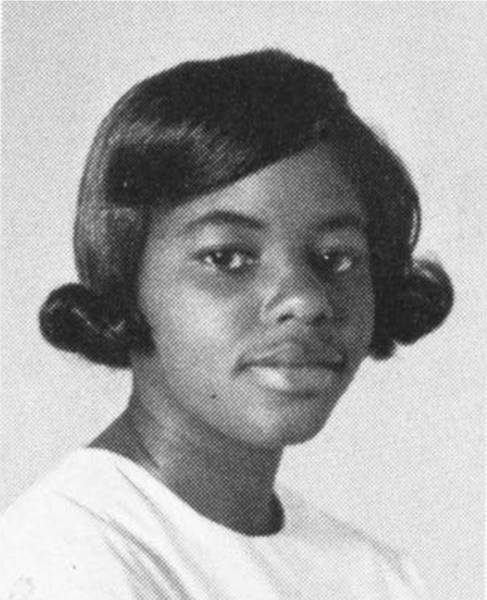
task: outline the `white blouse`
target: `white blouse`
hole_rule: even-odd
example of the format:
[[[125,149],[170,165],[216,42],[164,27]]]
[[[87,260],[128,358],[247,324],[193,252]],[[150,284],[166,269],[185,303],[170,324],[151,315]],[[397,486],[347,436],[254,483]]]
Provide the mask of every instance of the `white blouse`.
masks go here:
[[[17,500],[0,519],[0,600],[373,600],[425,600],[425,590],[409,559],[303,501],[296,493],[281,487],[276,489],[284,511],[284,524],[280,532],[267,536],[249,536],[233,531],[202,516],[142,468],[131,461],[108,451],[90,448],[77,450],[66,458],[56,469]]]

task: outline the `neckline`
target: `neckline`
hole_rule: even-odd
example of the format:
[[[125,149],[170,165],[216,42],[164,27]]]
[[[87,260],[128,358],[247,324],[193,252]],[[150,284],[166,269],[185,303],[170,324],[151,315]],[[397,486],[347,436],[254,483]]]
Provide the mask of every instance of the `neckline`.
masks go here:
[[[73,452],[73,456],[89,458],[89,455],[97,455],[108,461],[117,468],[122,470],[123,476],[129,476],[132,483],[134,483],[133,479],[143,484],[144,489],[148,488],[155,498],[164,502],[164,510],[171,513],[181,524],[198,522],[198,527],[220,536],[230,537],[252,543],[263,543],[276,540],[288,534],[290,528],[289,517],[291,513],[288,506],[287,490],[279,484],[275,485],[274,496],[279,512],[280,528],[273,533],[252,535],[231,528],[207,517],[195,509],[185,500],[146,469],[129,458],[123,455],[107,449],[94,447],[81,447]]]

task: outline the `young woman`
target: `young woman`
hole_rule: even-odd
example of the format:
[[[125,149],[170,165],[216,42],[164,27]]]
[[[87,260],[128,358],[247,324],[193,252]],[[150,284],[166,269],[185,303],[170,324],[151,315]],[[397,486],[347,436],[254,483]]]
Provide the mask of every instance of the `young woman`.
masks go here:
[[[353,112],[328,71],[278,51],[265,51],[213,61],[186,63],[141,82],[120,99],[102,123],[89,154],[80,189],[75,234],[75,253],[80,282],[53,291],[40,312],[42,334],[54,345],[102,364],[133,370],[133,392],[125,412],[92,443],[67,457],[60,466],[9,508],[1,523],[1,566],[6,598],[103,600],[354,599],[413,600],[425,595],[408,558],[304,502],[297,494],[274,483],[284,447],[308,440],[320,431],[366,356],[382,359],[392,356],[397,343],[412,343],[438,326],[452,307],[452,288],[441,266],[412,258],[419,231],[420,211],[416,191],[398,158]]]

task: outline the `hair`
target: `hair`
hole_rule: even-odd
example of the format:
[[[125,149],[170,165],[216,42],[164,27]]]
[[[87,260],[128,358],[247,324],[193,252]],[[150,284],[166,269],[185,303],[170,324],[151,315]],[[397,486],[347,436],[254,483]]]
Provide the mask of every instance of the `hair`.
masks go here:
[[[75,259],[80,282],[65,285],[51,292],[40,311],[40,327],[45,338],[56,347],[78,353],[95,362],[116,367],[130,366],[130,351],[151,349],[150,329],[137,308],[136,289],[137,274],[152,207],[171,207],[204,193],[228,185],[275,162],[324,142],[330,146],[335,160],[356,187],[369,219],[367,233],[371,256],[371,272],[375,298],[375,324],[370,354],[378,359],[391,357],[397,344],[411,344],[440,325],[453,307],[453,289],[448,276],[438,263],[412,258],[420,230],[420,206],[417,192],[400,159],[350,108],[347,98],[327,70],[278,50],[263,51],[208,61],[186,62],[136,84],[117,102],[101,124],[92,144],[80,185],[74,237]]]

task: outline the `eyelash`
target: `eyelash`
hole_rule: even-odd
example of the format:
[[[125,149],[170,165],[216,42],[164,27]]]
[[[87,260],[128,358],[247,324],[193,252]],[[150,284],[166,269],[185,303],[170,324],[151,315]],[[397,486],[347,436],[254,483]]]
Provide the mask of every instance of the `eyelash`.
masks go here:
[[[213,270],[224,274],[235,275],[240,275],[246,272],[256,263],[258,259],[252,251],[231,247],[220,247],[199,252],[196,256],[196,259],[205,266]],[[347,249],[345,250],[332,250],[322,254],[318,253],[314,254],[314,263],[320,272],[325,272],[329,276],[333,276],[338,277],[343,276],[357,269],[362,266],[366,258],[364,253],[359,251]],[[237,264],[229,267],[228,260],[226,265],[218,265],[215,260],[228,258],[231,262],[238,256]],[[348,261],[346,267],[342,269],[344,261]]]
[[[325,267],[325,269],[329,274],[337,276],[345,275],[357,269],[363,264],[365,255],[357,251],[343,250],[334,250],[317,256],[321,268]],[[344,261],[348,261],[348,265],[343,270],[342,266]]]
[[[204,265],[214,270],[225,273],[234,274],[239,274],[246,270],[258,260],[253,253],[249,251],[232,247],[221,247],[203,251],[196,255],[196,259]],[[221,266],[217,265],[214,258],[234,258],[238,256],[242,259],[241,264],[235,267]]]

